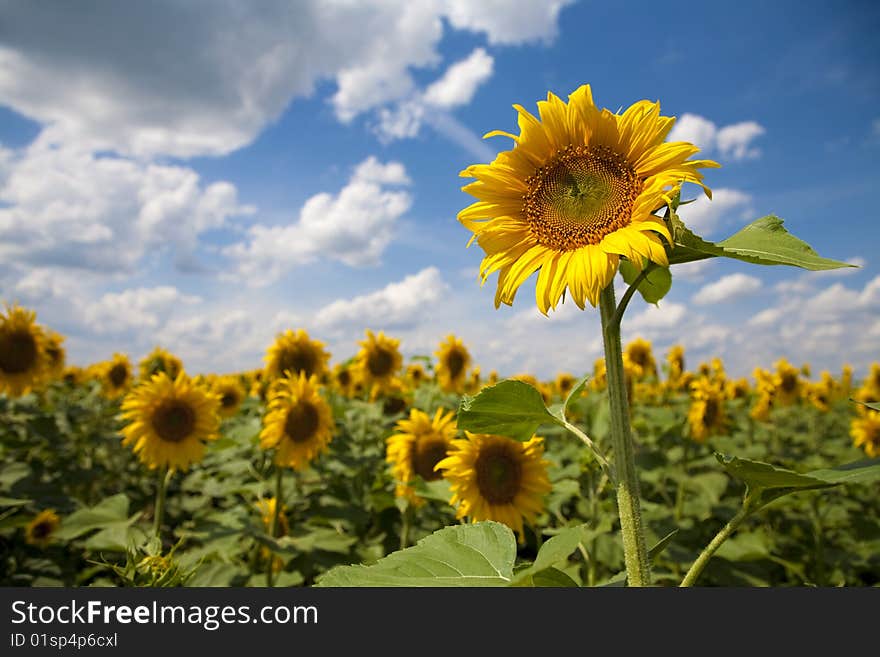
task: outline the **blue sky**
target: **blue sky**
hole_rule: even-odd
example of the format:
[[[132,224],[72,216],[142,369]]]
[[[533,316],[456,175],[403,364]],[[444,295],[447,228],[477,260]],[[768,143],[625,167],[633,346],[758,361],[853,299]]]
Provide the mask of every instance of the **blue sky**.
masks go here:
[[[706,3],[697,10],[683,4],[434,0],[343,3],[309,1],[224,4],[166,1],[143,5],[91,2],[73,12],[62,3],[8,3],[0,12],[0,299],[34,307],[41,322],[66,334],[70,361],[84,365],[123,350],[137,359],[158,343],[180,354],[191,372],[257,368],[277,331],[302,326],[327,343],[337,363],[353,355],[366,327],[397,336],[406,355],[430,354],[449,332],[461,336],[482,368],[507,374],[589,371],[601,350],[597,313],[566,306],[547,319],[534,309],[532,279],[511,308],[493,309],[494,277],[481,289],[476,276],[482,253],[454,217],[469,201],[457,172],[511,146],[505,138],[479,139],[491,129],[516,130],[515,102],[530,108],[550,90],[563,97],[588,82],[598,103],[615,110],[643,98],[661,101],[663,113],[679,117],[673,137],[692,141],[724,166],[706,174],[716,197],[683,208],[681,217],[706,238],[721,239],[755,218],[772,213],[824,255],[861,266],[828,274],[715,260],[673,268],[674,289],[656,308],[634,301],[624,323],[624,336],[651,338],[660,352],[675,342],[685,345],[691,365],[719,354],[738,376],[783,357],[836,371],[847,361],[864,373],[880,346],[880,224],[872,197],[880,182],[880,10],[871,2]]]

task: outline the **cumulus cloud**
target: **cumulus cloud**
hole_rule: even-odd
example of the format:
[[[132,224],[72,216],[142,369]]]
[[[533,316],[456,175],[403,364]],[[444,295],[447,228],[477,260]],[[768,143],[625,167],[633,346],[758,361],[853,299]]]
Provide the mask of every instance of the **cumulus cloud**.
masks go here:
[[[519,0],[513,4],[504,0],[484,0],[480,2],[474,2],[470,0],[448,0],[448,17],[452,27],[478,32],[485,32],[490,43],[497,44],[515,44],[536,41],[550,41],[556,36],[558,16],[561,10],[574,0]]]
[[[740,273],[725,276],[714,282],[703,286],[694,296],[692,300],[695,304],[702,305],[714,304],[728,301],[752,294],[761,288],[761,280],[755,277]]]
[[[348,299],[334,301],[320,309],[314,316],[314,325],[323,330],[345,327],[353,327],[359,330],[366,326],[377,330],[412,326],[425,317],[429,308],[439,300],[448,288],[437,267],[428,267],[415,274],[406,277],[401,281],[391,283],[378,291]]]
[[[732,217],[747,218],[751,213],[751,196],[743,191],[729,188],[718,188],[713,190],[713,196],[711,200],[701,193],[693,202],[680,207],[678,213],[681,218],[690,229],[699,235],[707,236],[712,234]]]
[[[760,157],[761,150],[752,144],[755,140],[766,132],[765,128],[755,121],[745,121],[720,127],[710,120],[699,115],[688,113],[684,113],[677,121],[669,136],[669,141],[684,141],[693,143],[698,146],[707,154],[715,151],[723,158],[738,161]]]
[[[84,322],[89,329],[99,334],[117,333],[132,330],[155,329],[160,326],[161,321],[182,305],[198,304],[201,300],[198,296],[186,295],[171,286],[160,286],[151,288],[135,288],[116,293],[105,293],[95,302],[87,306],[84,313]]]
[[[626,319],[629,331],[649,331],[653,329],[668,329],[678,326],[686,316],[688,308],[683,304],[662,300],[656,305],[648,305],[641,311]]]
[[[246,241],[226,248],[224,252],[235,262],[237,275],[253,285],[268,285],[293,267],[313,261],[319,256],[337,260],[354,267],[377,264],[391,239],[397,220],[408,211],[412,200],[408,192],[388,187],[406,185],[409,181],[402,164],[395,162],[382,164],[372,156],[357,166],[347,185],[336,194],[320,193],[309,198],[302,207],[295,222],[285,226],[269,226],[258,224],[251,227]]]

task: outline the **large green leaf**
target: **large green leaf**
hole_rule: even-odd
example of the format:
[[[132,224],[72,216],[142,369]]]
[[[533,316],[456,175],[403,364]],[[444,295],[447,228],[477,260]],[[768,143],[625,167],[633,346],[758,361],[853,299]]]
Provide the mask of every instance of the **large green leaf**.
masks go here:
[[[319,577],[315,585],[321,587],[468,587],[509,586],[513,580],[513,567],[517,551],[516,543],[513,533],[505,524],[489,521],[446,527],[419,541],[415,546],[391,554],[370,565],[337,566]]]
[[[126,522],[128,518],[129,501],[124,492],[105,499],[95,506],[78,510],[63,519],[59,528],[55,533],[55,537],[62,540],[69,540],[75,538],[95,529],[104,529],[122,522]]]
[[[668,293],[672,285],[671,270],[667,267],[651,266],[643,279],[637,287],[639,293],[647,303],[656,304]],[[633,263],[627,260],[621,260],[619,269],[624,281],[631,286],[641,272]]]
[[[508,379],[486,388],[475,396],[463,398],[458,411],[457,425],[460,430],[508,436],[520,441],[525,441],[531,438],[538,427],[543,424],[559,424],[559,420],[546,407],[540,392],[529,384],[516,380]]]
[[[525,580],[530,579],[547,569],[566,559],[578,548],[578,544],[584,539],[584,532],[589,525],[584,524],[564,529],[546,541],[541,547],[533,563],[525,569],[517,571],[514,584],[517,584]]]
[[[846,263],[821,257],[810,245],[791,234],[784,227],[784,221],[772,214],[758,219],[727,239],[717,243],[709,242],[696,235],[685,226],[674,213],[670,218],[675,246],[670,255],[670,264],[678,264],[713,257],[727,257],[755,264],[768,265],[789,265],[811,270],[825,270],[854,266]]]

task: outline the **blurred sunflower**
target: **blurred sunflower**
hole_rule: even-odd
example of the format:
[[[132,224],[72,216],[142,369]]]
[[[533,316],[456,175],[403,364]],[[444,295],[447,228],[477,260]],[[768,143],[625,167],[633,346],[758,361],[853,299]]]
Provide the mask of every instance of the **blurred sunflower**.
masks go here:
[[[735,380],[729,380],[724,383],[724,388],[725,394],[728,399],[742,399],[747,397],[750,391],[748,380],[744,378],[740,378]]]
[[[230,375],[216,378],[211,384],[211,389],[219,399],[220,404],[218,412],[221,417],[226,418],[233,417],[238,411],[247,394],[245,389],[240,381],[239,377]]]
[[[405,376],[410,385],[413,389],[417,388],[429,378],[422,364],[417,362],[414,363],[410,363],[407,367]]]
[[[685,371],[685,352],[683,346],[674,344],[666,355],[666,361],[668,368],[668,380],[673,387]]]
[[[274,496],[269,498],[262,498],[256,502],[256,506],[261,515],[261,520],[268,533],[271,528],[272,520],[276,511],[277,500]],[[286,536],[289,532],[289,525],[286,510],[286,506],[282,504],[278,511],[278,518],[275,535],[277,537]]]
[[[435,466],[450,483],[453,494],[449,504],[457,507],[457,518],[469,518],[471,522],[494,520],[505,524],[518,533],[520,542],[524,542],[523,521],[532,524],[544,508],[543,496],[552,489],[547,472],[549,462],[543,459],[543,440],[536,436],[523,443],[506,437],[466,432],[467,440],[452,440],[452,452]]]
[[[574,376],[569,373],[558,373],[555,379],[554,384],[557,392],[562,399],[565,399],[574,386],[577,381]]]
[[[862,448],[869,458],[873,458],[880,457],[880,412],[869,410],[862,415],[852,420],[850,433],[853,439],[854,446]]]
[[[49,361],[46,351],[47,339],[45,332],[36,322],[36,313],[17,306],[6,306],[6,314],[0,314],[0,393],[4,392],[11,397],[19,397],[42,383],[48,375]]]
[[[607,375],[605,362],[605,358],[599,358],[594,362],[593,375],[590,381],[590,387],[596,391],[603,391],[607,386]]]
[[[111,399],[117,398],[127,391],[132,381],[132,366],[126,354],[114,353],[113,358],[106,363],[101,364],[97,370],[97,375],[101,383],[104,396]]]
[[[298,329],[296,332],[289,330],[277,335],[275,341],[269,348],[265,357],[266,365],[266,378],[271,379],[279,379],[284,377],[288,374],[295,379],[300,373],[304,373],[307,379],[313,376],[319,377],[326,372],[330,354],[324,350],[324,343],[310,338],[306,330]]]
[[[193,384],[182,372],[173,380],[163,371],[153,376],[149,381],[142,382],[126,395],[121,405],[122,417],[128,424],[122,429],[123,439],[122,444],[131,446],[142,462],[150,468],[166,467],[178,470],[187,470],[191,464],[202,459],[206,442],[217,439],[219,422],[218,414],[219,400],[216,395],[205,388]]]
[[[46,547],[51,540],[53,534],[60,524],[60,519],[53,509],[47,509],[42,511],[29,522],[25,529],[25,540],[27,544],[43,548]]]
[[[670,202],[684,181],[700,184],[710,198],[698,168],[719,166],[709,160],[687,160],[700,150],[692,144],[681,142],[663,143],[676,119],[660,115],[660,104],[640,100],[620,115],[596,108],[589,85],[583,85],[569,96],[568,104],[550,92],[538,105],[540,121],[518,104],[520,135],[494,130],[485,137],[500,135],[514,139],[514,149],[500,153],[491,164],[470,166],[459,175],[478,179],[462,188],[479,200],[458,214],[459,221],[469,229],[486,254],[480,272],[483,283],[494,271],[500,271],[494,305],[511,304],[520,285],[537,270],[536,301],[542,313],[556,306],[566,290],[582,310],[586,301],[596,306],[600,292],[613,280],[621,255],[641,270],[648,260],[667,267],[667,255],[661,236],[671,244],[672,238],[664,221],[652,213]]]
[[[296,470],[304,470],[317,455],[325,450],[332,438],[335,427],[330,407],[320,394],[317,376],[308,377],[301,371],[298,376],[278,380],[269,391],[268,412],[264,418],[260,438],[261,448],[266,449],[275,449],[275,465],[290,467]]]
[[[396,374],[402,368],[403,358],[399,350],[400,340],[387,337],[381,330],[377,335],[367,328],[365,340],[359,342],[361,348],[356,357],[356,365],[359,379],[370,392],[372,398],[391,386]]]
[[[724,429],[726,421],[724,405],[725,394],[721,384],[705,379],[701,379],[691,384],[691,405],[688,415],[688,420],[692,438],[699,443],[704,443],[707,437],[721,433]]]
[[[179,358],[160,346],[156,346],[153,350],[139,362],[140,375],[140,379],[144,381],[150,380],[153,375],[160,373],[165,373],[173,382],[183,370],[183,366],[182,362]]]
[[[776,373],[774,377],[774,383],[776,391],[774,402],[775,401],[782,405],[790,405],[795,403],[799,399],[802,383],[799,377],[800,373],[798,369],[789,364],[784,358],[776,362]]]
[[[440,345],[435,354],[438,360],[437,365],[437,376],[439,384],[444,391],[458,393],[463,390],[466,377],[466,372],[471,360],[470,354],[462,340],[450,334]]]
[[[630,369],[633,377],[637,380],[641,380],[647,378],[656,378],[657,373],[656,364],[652,351],[652,346],[651,342],[640,338],[637,338],[627,344],[623,352],[624,367]]]
[[[64,336],[54,331],[47,331],[45,349],[47,360],[47,375],[49,379],[54,380],[61,379],[65,370],[66,356],[66,352],[62,344],[65,339]]]
[[[86,372],[81,367],[75,366],[66,366],[62,375],[62,379],[66,384],[73,385],[78,385],[86,379]]]
[[[417,475],[425,481],[432,481],[442,478],[442,474],[434,470],[436,464],[446,457],[456,433],[455,413],[438,409],[433,418],[418,409],[412,409],[408,418],[399,419],[395,427],[395,433],[386,439],[386,461],[392,465],[392,472],[397,482],[395,493],[398,497],[405,497],[417,505],[423,502],[416,494],[411,484]]]
[[[338,364],[334,367],[332,380],[335,387],[343,396],[350,397],[353,391],[355,383],[355,378],[351,367],[346,364]]]

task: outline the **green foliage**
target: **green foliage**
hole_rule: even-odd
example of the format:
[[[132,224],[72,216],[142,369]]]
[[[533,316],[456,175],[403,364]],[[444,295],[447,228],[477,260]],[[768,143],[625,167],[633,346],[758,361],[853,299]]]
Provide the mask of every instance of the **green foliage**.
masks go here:
[[[547,408],[539,391],[527,383],[516,380],[508,379],[486,388],[473,397],[464,396],[458,411],[458,428],[477,433],[484,433],[508,436],[520,441],[525,441],[531,438],[539,426],[560,421]]]
[[[637,288],[638,292],[647,303],[656,304],[670,291],[672,284],[672,275],[669,267],[653,266],[649,265],[649,269]],[[622,277],[628,285],[632,285],[640,274],[640,270],[628,260],[621,260],[619,269]]]

